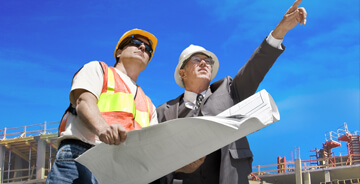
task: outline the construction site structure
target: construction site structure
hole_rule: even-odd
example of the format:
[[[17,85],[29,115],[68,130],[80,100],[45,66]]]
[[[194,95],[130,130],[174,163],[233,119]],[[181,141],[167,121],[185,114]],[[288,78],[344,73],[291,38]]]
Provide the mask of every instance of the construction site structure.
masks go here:
[[[12,128],[5,128],[0,131],[0,167],[1,171],[0,178],[0,183],[10,183],[14,184],[21,183],[45,183],[46,177],[50,170],[56,154],[57,148],[57,129],[60,122],[44,122],[44,123],[27,126]]]
[[[315,149],[315,155],[313,159],[301,161],[300,156],[300,147],[295,152],[295,160],[288,161],[285,157],[278,157],[278,163],[271,165],[261,165],[253,167],[253,172],[249,176],[249,180],[251,184],[263,183],[286,184],[301,184],[322,183],[326,184],[333,183],[360,183],[360,169],[359,130],[352,133],[348,130],[346,122],[343,127],[336,132],[328,133],[325,142],[322,149]],[[56,155],[57,147],[58,128],[59,122],[53,122],[49,123],[45,122],[40,124],[26,126],[13,128],[5,128],[0,131],[0,183],[22,184],[29,183],[44,183],[54,161]],[[332,150],[339,146],[339,141],[346,142],[348,150],[348,155],[340,156],[335,156]]]
[[[350,184],[355,183],[360,184],[360,131],[356,131],[350,132],[346,123],[339,127],[336,132],[330,131],[325,133],[325,141],[322,145],[321,149],[310,150],[313,154],[310,155],[310,160],[300,160],[300,151],[298,151],[298,157],[289,161],[284,157],[277,157],[277,164],[270,165],[254,166],[253,169],[253,174],[263,182],[271,183],[284,184],[290,183],[303,184],[319,183],[322,184],[343,183]],[[341,142],[346,142],[347,154],[345,155],[340,155],[336,156],[333,150],[341,146]]]
[[[360,164],[360,131],[356,131],[353,133],[352,133],[349,131],[346,123],[344,123],[344,129],[338,129],[338,140],[346,142],[348,153],[349,156],[346,163],[347,164],[351,165],[352,164]]]
[[[338,162],[342,163],[346,165],[360,164],[360,131],[350,132],[346,123],[345,123],[340,127],[338,128],[336,132],[330,131],[325,133],[325,142],[322,149],[317,149],[310,151],[315,153],[315,155],[311,155],[309,159],[319,160],[323,160],[316,163],[316,165],[329,165],[335,168]],[[347,149],[347,155],[339,156],[335,157],[335,153],[331,150],[341,146],[341,142],[345,142]],[[315,165],[314,161],[310,164]]]

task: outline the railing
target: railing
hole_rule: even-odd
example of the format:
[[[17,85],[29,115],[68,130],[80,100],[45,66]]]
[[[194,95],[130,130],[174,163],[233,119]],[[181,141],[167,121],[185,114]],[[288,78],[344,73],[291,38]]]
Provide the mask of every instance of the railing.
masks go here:
[[[345,123],[340,127],[338,128],[336,132],[332,131],[329,131],[325,133],[325,140],[328,141],[335,140],[337,141],[339,137],[343,136],[344,135],[350,135],[348,134],[356,135],[360,135],[360,131],[349,132],[348,127],[346,123]]]
[[[36,178],[36,170],[34,165],[30,170],[28,169],[20,169],[8,170],[4,170],[4,174],[5,176],[7,175],[11,176],[8,178],[3,178],[2,184],[3,183],[9,183],[22,181],[26,181],[35,180]],[[46,172],[46,176],[50,170],[51,169],[45,168],[45,174]],[[22,176],[17,176],[16,177],[17,173],[21,173],[21,172],[26,173],[22,175],[20,174]]]
[[[53,133],[57,133],[58,129],[59,122],[49,122],[49,123],[45,121],[44,123],[32,125],[24,126],[23,127],[7,128],[5,127],[4,129],[0,130],[0,140],[11,139],[11,138],[22,137],[32,136],[42,134]]]
[[[360,131],[357,130],[352,132],[348,130],[347,124],[345,122],[344,125],[338,128],[337,132],[338,136],[338,137],[342,137],[341,136],[350,134],[353,135],[360,135]]]
[[[35,167],[32,167],[30,173],[28,169],[24,169],[8,170],[4,170],[4,174],[5,176],[8,175],[13,177],[7,178],[3,178],[3,183],[6,183],[18,181],[25,181],[33,179],[35,179]],[[21,176],[15,176],[19,174]],[[31,175],[26,175],[28,173]],[[23,173],[25,174],[20,174]]]
[[[325,140],[327,141],[331,141],[336,140],[337,141],[338,136],[339,138],[339,134],[337,132],[329,131],[330,132],[326,132],[325,135]]]
[[[360,164],[360,159],[358,159],[360,155],[360,154],[352,154],[350,155],[333,157],[331,158],[308,160],[301,161],[301,165],[302,171],[306,171],[320,169],[334,167],[351,165],[356,164]],[[264,165],[253,166],[253,173],[258,176],[263,175],[267,175],[284,173],[288,173],[295,172],[295,162],[293,161],[286,161],[286,162],[278,164]],[[311,164],[312,162],[323,163],[322,165],[313,165]],[[330,159],[331,159],[335,158],[336,162],[336,163],[331,162]]]
[[[337,130],[338,137],[342,137],[340,136],[344,135],[350,134],[350,131],[349,131],[346,123],[344,123],[343,126],[339,127]]]

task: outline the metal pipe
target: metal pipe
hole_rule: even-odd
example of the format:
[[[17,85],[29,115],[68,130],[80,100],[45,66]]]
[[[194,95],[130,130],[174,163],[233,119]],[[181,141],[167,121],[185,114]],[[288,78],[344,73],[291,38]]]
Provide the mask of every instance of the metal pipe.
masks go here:
[[[30,176],[31,178],[30,174],[31,174],[30,170],[31,172],[31,156],[32,150],[31,152],[32,147],[30,144],[29,151],[29,160],[28,173],[29,180],[31,179]]]
[[[9,154],[8,165],[8,175],[7,180],[8,178],[7,183],[9,183],[10,179],[10,167],[11,163],[10,165],[11,157],[11,152],[12,154],[11,150],[9,150]]]
[[[2,171],[4,171],[5,163],[5,152],[4,150],[3,158],[1,158],[3,162],[1,168],[1,172],[2,170],[1,175],[1,181],[0,182],[3,183],[4,179],[3,180],[4,176],[4,172]]]
[[[48,144],[49,146],[49,173],[51,169],[51,159],[52,147],[52,143]]]
[[[6,139],[6,135],[7,129],[5,126],[4,131],[3,141],[4,140]]]
[[[44,129],[43,133],[45,134],[46,132],[46,127],[47,129],[46,125],[46,121],[44,121]]]

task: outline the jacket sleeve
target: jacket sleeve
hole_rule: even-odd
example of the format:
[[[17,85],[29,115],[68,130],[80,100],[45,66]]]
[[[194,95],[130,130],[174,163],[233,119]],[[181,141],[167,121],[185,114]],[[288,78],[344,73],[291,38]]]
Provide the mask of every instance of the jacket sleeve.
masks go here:
[[[283,45],[284,50],[280,50],[269,45],[265,39],[259,47],[255,50],[250,58],[247,62],[238,72],[234,78],[231,85],[232,97],[235,101],[235,103],[240,101],[250,96],[255,93],[260,83],[264,78],[265,76],[277,59],[285,49]]]

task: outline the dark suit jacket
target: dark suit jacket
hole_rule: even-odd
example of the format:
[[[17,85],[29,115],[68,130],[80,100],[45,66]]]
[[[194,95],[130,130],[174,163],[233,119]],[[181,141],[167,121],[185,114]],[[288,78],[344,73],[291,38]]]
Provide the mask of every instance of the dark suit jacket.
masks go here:
[[[272,47],[264,40],[260,46],[255,51],[247,63],[241,68],[233,79],[228,76],[220,80],[213,83],[208,91],[200,107],[201,112],[204,116],[209,115],[216,115],[255,93],[260,83],[273,64],[283,51]],[[252,161],[252,154],[246,136],[222,148],[221,149],[220,178],[219,183],[224,184],[248,183],[247,176],[251,173]],[[157,108],[158,118],[159,122],[163,122],[169,120],[174,119],[178,117],[178,112],[179,102],[183,99],[183,94],[177,98],[163,104]]]

